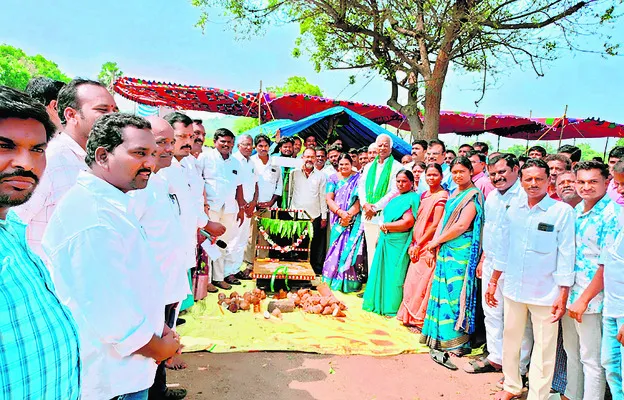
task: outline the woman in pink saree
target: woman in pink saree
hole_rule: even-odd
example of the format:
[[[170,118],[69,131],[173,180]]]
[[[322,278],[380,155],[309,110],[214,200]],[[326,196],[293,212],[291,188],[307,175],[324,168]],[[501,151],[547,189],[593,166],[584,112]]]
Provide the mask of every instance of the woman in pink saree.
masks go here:
[[[423,325],[426,313],[427,305],[430,295],[431,284],[436,264],[436,253],[424,250],[425,246],[433,237],[444,213],[444,208],[449,195],[441,186],[443,175],[441,165],[432,163],[425,168],[425,179],[430,189],[422,194],[413,232],[413,240],[409,250],[411,260],[404,286],[403,300],[396,317],[407,326],[414,327],[420,331]]]

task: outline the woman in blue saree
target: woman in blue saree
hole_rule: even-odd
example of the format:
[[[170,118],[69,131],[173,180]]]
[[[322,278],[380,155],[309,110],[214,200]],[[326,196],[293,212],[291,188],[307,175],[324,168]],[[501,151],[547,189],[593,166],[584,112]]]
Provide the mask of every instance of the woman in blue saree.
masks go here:
[[[352,170],[353,165],[351,157],[347,154],[342,154],[338,160],[338,172],[330,176],[327,183],[326,198],[330,214],[330,241],[331,245],[327,253],[322,274],[322,281],[327,283],[331,289],[341,291],[346,293],[359,291],[362,285],[359,277],[365,269],[366,262],[364,257],[363,240],[364,242],[363,226],[361,222],[360,204],[357,195],[358,182],[360,174]]]
[[[446,203],[443,219],[433,240],[424,247],[432,252],[437,250],[437,260],[420,343],[427,344],[431,349],[430,353],[434,361],[450,369],[458,369],[449,359],[449,352],[459,356],[470,352],[469,335],[474,332],[477,295],[476,269],[481,255],[481,234],[483,222],[483,195],[473,184],[471,178],[473,169],[470,160],[465,157],[457,157],[451,164],[452,179],[459,187]]]
[[[413,191],[414,185],[414,177],[411,171],[402,170],[397,173],[396,184],[400,194],[389,202],[383,211],[383,222],[381,226],[381,233],[378,240],[364,295],[363,309],[383,315],[396,316],[402,301],[404,283],[410,260],[408,252],[412,237],[412,230],[420,201],[418,194]]]

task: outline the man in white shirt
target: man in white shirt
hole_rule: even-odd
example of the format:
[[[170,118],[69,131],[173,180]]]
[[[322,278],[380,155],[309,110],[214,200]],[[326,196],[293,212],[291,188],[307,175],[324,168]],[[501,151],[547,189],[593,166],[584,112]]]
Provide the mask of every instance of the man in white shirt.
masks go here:
[[[606,385],[604,371],[601,364],[600,355],[602,335],[603,283],[604,265],[601,256],[613,243],[619,230],[619,208],[607,194],[609,171],[607,166],[598,161],[585,161],[577,164],[575,168],[576,178],[576,189],[583,201],[575,207],[576,217],[576,247],[575,284],[571,287],[568,302],[568,315],[562,317],[563,343],[567,358],[567,383],[565,396],[570,399],[603,399]]]
[[[174,330],[176,319],[176,307],[190,294],[187,274],[188,268],[184,266],[185,256],[184,230],[182,226],[180,216],[181,212],[177,197],[170,193],[170,186],[166,179],[158,172],[171,166],[174,146],[174,131],[170,124],[160,117],[153,116],[147,118],[151,125],[151,129],[157,146],[154,170],[145,189],[128,192],[132,199],[130,203],[130,210],[138,219],[144,230],[154,258],[161,273],[164,286],[164,320],[167,325]],[[150,390],[150,399],[181,399],[185,397],[187,392],[183,389],[168,389],[166,385],[166,363],[160,363],[157,368],[155,381]]]
[[[601,355],[602,363],[613,399],[620,399],[624,398],[622,378],[622,366],[624,362],[624,283],[622,276],[624,269],[624,231],[621,227],[624,214],[620,213],[620,230],[613,244],[606,249],[601,255],[600,262],[604,264],[604,288],[603,331]],[[615,189],[620,196],[624,196],[624,161],[619,161],[611,167]]]
[[[319,171],[323,171],[326,166],[327,156],[327,151],[324,147],[320,146],[319,146],[315,148],[316,155],[315,168]]]
[[[308,134],[304,136],[304,144],[305,148],[309,148],[310,147],[315,148],[317,147],[317,143],[316,136],[313,134]]]
[[[368,148],[368,163],[372,163],[375,158],[376,157],[377,157],[379,151],[378,148],[376,141],[375,143],[370,144]]]
[[[493,307],[498,305],[495,295],[500,276],[504,271],[505,279],[502,291],[504,299],[503,363],[504,389],[495,396],[497,400],[503,399],[508,400],[520,395],[523,387],[519,370],[521,343],[530,314],[534,335],[534,343],[529,374],[529,400],[548,399],[554,372],[559,320],[565,315],[569,290],[574,282],[575,244],[574,211],[569,205],[554,200],[548,196],[549,172],[548,165],[540,158],[527,161],[520,170],[521,185],[527,194],[526,199],[513,200],[501,224],[499,246],[496,251],[492,274],[485,297],[488,305]]]
[[[526,193],[522,188],[518,177],[519,167],[517,158],[511,154],[504,154],[490,159],[488,167],[489,177],[495,189],[485,203],[485,222],[483,226],[483,255],[477,270],[477,275],[485,283],[489,282],[494,271],[493,267],[500,234],[501,223],[506,214],[511,202],[516,199],[526,200]],[[470,363],[465,370],[470,373],[484,373],[502,370],[503,356],[503,338],[504,316],[502,287],[504,280],[504,273],[499,279],[494,296],[499,303],[494,307],[483,306],[486,334],[488,356]],[[532,335],[531,326],[528,322],[521,350],[520,373],[525,382],[532,348]],[[485,291],[483,291],[482,305],[486,305]]]
[[[378,157],[373,159],[365,167],[359,182],[358,189],[358,194],[362,208],[364,219],[364,230],[367,249],[368,269],[372,263],[377,242],[380,234],[381,212],[388,202],[399,193],[396,187],[396,174],[403,168],[402,164],[394,159],[391,154],[393,143],[391,137],[385,134],[381,134],[376,139],[375,146],[378,152]]]
[[[458,187],[453,180],[449,165],[444,162],[446,152],[446,148],[444,142],[440,140],[431,140],[428,145],[425,157],[425,161],[427,164],[434,163],[441,165],[443,171],[442,188],[451,193]],[[420,193],[423,193],[429,189],[423,174],[419,181],[418,188]]]
[[[324,167],[323,170],[327,178],[336,173],[337,173],[338,159],[342,152],[341,148],[335,145],[331,145],[327,150],[327,157],[329,164]]]
[[[96,119],[102,115],[117,111],[117,107],[113,98],[106,88],[98,82],[82,79],[74,79],[60,90],[57,105],[58,113],[63,125],[63,131],[55,136],[50,142],[46,151],[47,161],[47,166],[39,184],[29,201],[14,210],[27,226],[27,238],[30,246],[45,262],[46,258],[41,245],[41,240],[48,223],[58,202],[69,189],[75,184],[77,175],[80,171],[88,169],[84,160],[86,143],[91,129]]]
[[[192,147],[192,155],[197,159],[202,152],[209,149],[204,145],[206,133],[202,119],[193,119],[193,125],[194,139]]]
[[[142,118],[126,114],[111,114],[102,117],[94,125],[86,147],[87,153],[85,160],[91,171],[80,171],[75,187],[71,188],[57,206],[43,237],[43,247],[50,261],[51,273],[61,300],[71,309],[79,329],[81,348],[83,399],[108,399],[123,395],[130,395],[137,399],[146,399],[149,386],[153,385],[157,361],[162,361],[174,355],[180,348],[179,337],[164,324],[163,312],[164,304],[162,275],[154,267],[154,260],[144,231],[136,217],[129,210],[129,191],[145,188],[154,167],[155,142],[148,122]]]
[[[240,264],[236,265],[232,246],[244,219],[244,203],[242,192],[241,166],[238,160],[230,155],[236,137],[229,129],[221,128],[215,131],[214,138],[215,148],[202,153],[198,160],[201,173],[205,182],[206,199],[210,207],[209,215],[211,221],[218,222],[225,226],[227,232],[220,238],[229,246],[222,250],[222,257],[212,261],[213,285],[225,290],[229,289],[231,284],[241,284],[234,278],[226,277],[226,271],[234,271],[240,269]]]
[[[233,259],[232,268],[225,271],[226,277],[232,281],[237,279],[249,279],[249,271],[241,272],[240,268],[243,263],[245,251],[249,242],[251,231],[251,220],[255,211],[258,200],[258,179],[255,170],[255,163],[251,159],[251,155],[254,148],[252,136],[246,134],[242,134],[237,138],[238,144],[238,152],[234,153],[234,157],[240,163],[240,175],[244,212],[244,220],[238,231],[236,238],[232,241],[232,255]]]
[[[194,136],[192,120],[186,115],[179,112],[173,112],[165,115],[164,120],[170,124],[174,131],[175,138],[172,163],[170,167],[162,169],[158,173],[166,179],[170,186],[170,193],[175,195],[180,208],[180,216],[184,232],[184,258],[183,267],[187,273],[188,279],[190,281],[190,270],[196,266],[196,258],[198,242],[197,230],[207,225],[208,219],[205,208],[205,199],[203,179],[200,172],[196,167],[196,160],[191,154]],[[219,291],[214,285],[208,284],[208,291],[213,292]],[[189,288],[187,305],[192,298],[190,282],[188,283]],[[183,308],[179,307],[178,312]]]
[[[254,142],[257,154],[251,157],[257,180],[258,193],[257,204],[257,209],[265,209],[273,207],[283,192],[283,183],[281,169],[280,167],[273,165],[269,152],[271,141],[267,135],[260,134],[255,137]],[[256,242],[263,246],[267,246],[268,244],[261,235],[258,239],[257,232],[253,230],[246,250],[244,259],[248,266],[248,270],[252,266],[256,253]],[[258,258],[266,258],[268,255],[268,250],[258,250]]]
[[[310,262],[312,267],[317,274],[321,274],[325,257],[326,249],[326,240],[327,214],[328,210],[325,198],[326,181],[327,179],[325,175],[314,168],[316,154],[314,149],[310,148],[304,150],[302,157],[304,164],[301,169],[293,169],[290,173],[290,181],[289,198],[292,209],[302,209],[306,211],[313,220],[313,236],[310,246]]]

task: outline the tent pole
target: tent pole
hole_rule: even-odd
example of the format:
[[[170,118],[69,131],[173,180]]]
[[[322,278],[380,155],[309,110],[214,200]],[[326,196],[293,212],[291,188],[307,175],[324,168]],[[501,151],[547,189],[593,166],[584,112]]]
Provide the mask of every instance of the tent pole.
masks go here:
[[[562,147],[561,146],[562,138],[565,127],[565,124],[567,116],[568,105],[566,105],[564,111],[562,124],[561,131],[559,139],[559,143],[558,148]]]
[[[607,155],[608,145],[609,141],[609,137],[606,138],[606,139],[604,151],[603,156],[603,161],[607,164],[608,164]]]
[[[258,125],[261,125],[262,123],[261,109],[262,93],[262,80],[260,80],[260,86],[258,96]]]
[[[529,133],[527,130],[527,135],[526,144],[525,153],[528,153],[529,145]],[[532,110],[530,110],[530,117],[528,118],[532,119]]]
[[[497,151],[500,151],[500,140],[501,136],[500,135],[496,135],[498,136],[497,143]]]

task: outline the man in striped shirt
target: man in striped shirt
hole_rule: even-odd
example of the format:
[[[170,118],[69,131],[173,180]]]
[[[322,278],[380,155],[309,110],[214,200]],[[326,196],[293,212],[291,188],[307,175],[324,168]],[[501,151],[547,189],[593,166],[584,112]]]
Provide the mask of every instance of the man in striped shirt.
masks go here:
[[[42,261],[28,246],[25,235],[26,226],[10,208],[24,203],[30,198],[46,166],[45,150],[49,139],[56,131],[43,106],[25,94],[0,85],[0,252],[2,260],[0,264],[0,365],[0,393],[3,398],[16,399],[78,399],[80,395],[80,370],[77,328],[69,310],[60,303],[50,276]]]

